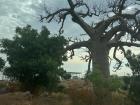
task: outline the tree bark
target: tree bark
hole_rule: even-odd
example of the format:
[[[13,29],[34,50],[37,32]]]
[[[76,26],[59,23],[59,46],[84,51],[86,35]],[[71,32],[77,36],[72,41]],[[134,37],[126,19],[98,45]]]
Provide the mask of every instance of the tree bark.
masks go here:
[[[105,78],[109,77],[110,73],[109,65],[110,67],[109,62],[108,56],[109,54],[109,49],[106,43],[98,42],[94,42],[92,48],[93,48],[92,51],[93,54],[92,59],[92,63],[93,61],[92,66],[93,70],[96,69],[100,70],[103,75]]]

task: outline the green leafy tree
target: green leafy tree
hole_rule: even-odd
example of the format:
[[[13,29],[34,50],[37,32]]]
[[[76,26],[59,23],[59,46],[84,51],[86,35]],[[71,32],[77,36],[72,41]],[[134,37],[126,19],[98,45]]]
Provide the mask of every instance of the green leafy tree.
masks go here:
[[[139,105],[140,103],[140,99],[139,101],[140,97],[140,76],[133,76],[131,79],[130,87],[129,92],[130,95],[132,100],[137,104],[135,105]]]
[[[126,57],[128,61],[129,62],[125,65],[131,68],[133,75],[140,75],[140,54],[138,55],[133,54],[130,50],[128,50],[125,55],[126,55]]]
[[[5,64],[5,62],[0,56],[0,72],[2,70]]]
[[[136,104],[137,105],[139,105],[140,103],[139,96],[140,98],[140,54],[137,55],[133,54],[129,49],[126,53],[126,57],[128,61],[128,62],[127,66],[131,68],[133,76],[132,74],[132,76],[130,80],[130,87],[129,92],[131,97]]]
[[[16,30],[16,34],[11,41],[11,39],[4,39],[0,42],[2,43],[2,48],[1,52],[6,54],[7,56],[7,61],[9,62],[10,66],[8,67],[3,71],[4,75],[8,76],[10,79],[20,81],[25,90],[29,90],[33,93],[38,86],[42,86],[49,90],[51,90],[55,88],[59,80],[59,78],[62,74],[63,69],[61,66],[63,65],[62,61],[66,61],[67,59],[65,53],[64,47],[67,43],[67,42],[63,36],[50,36],[50,33],[46,27],[43,27],[40,33],[36,31],[38,30],[32,29],[30,25],[27,25],[27,26],[23,28],[17,27]]]

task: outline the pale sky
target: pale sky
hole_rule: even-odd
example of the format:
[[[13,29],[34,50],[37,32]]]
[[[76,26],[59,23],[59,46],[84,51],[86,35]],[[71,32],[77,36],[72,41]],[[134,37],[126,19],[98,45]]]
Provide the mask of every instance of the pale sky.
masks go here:
[[[14,34],[15,27],[20,26],[22,27],[28,25],[26,24],[30,24],[32,27],[40,30],[41,26],[44,25],[48,27],[52,34],[57,34],[59,29],[59,25],[57,23],[53,22],[49,24],[45,23],[47,22],[41,23],[39,20],[41,15],[44,13],[43,10],[44,2],[48,9],[54,10],[63,7],[68,7],[67,0],[0,0],[0,39],[5,38],[11,38],[15,35]],[[80,72],[84,73],[87,69],[87,63],[83,61],[81,61],[80,57],[81,55],[85,55],[85,52],[81,50],[76,50],[76,57],[75,55],[74,59],[70,60],[65,63],[64,64],[64,68],[68,71],[73,71]],[[82,33],[85,33],[77,24],[73,23],[72,22],[70,18],[68,18],[64,26],[64,35],[67,37],[80,37],[78,36]],[[121,68],[123,69],[116,72],[116,73],[120,75],[125,75],[128,73],[130,73],[130,71],[128,68],[124,67]],[[97,4],[102,2],[103,4],[104,0],[86,0],[88,1],[90,5],[94,2],[95,3],[96,1]],[[127,62],[126,61],[120,53],[118,53],[118,57],[125,62]],[[139,49],[135,48],[132,49],[134,49],[133,51],[137,53],[139,53]],[[129,8],[128,8],[127,12],[129,12],[135,7],[131,7]],[[111,65],[115,64],[115,61],[112,61]],[[110,56],[112,57],[112,52],[111,50]],[[113,74],[113,73],[111,69],[111,74]],[[96,17],[95,20],[98,20]],[[85,38],[84,36],[83,40]],[[86,38],[88,38],[87,36]],[[112,65],[111,68],[112,69]]]

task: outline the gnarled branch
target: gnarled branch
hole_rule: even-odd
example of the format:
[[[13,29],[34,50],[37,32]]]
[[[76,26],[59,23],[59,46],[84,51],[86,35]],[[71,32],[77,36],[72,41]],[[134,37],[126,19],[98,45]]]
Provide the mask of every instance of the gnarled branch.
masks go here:
[[[115,70],[115,71],[119,69],[122,63],[121,60],[120,60],[116,57],[116,53],[118,46],[117,46],[114,48],[113,57],[117,62],[116,66],[117,65],[115,68],[114,66]]]
[[[116,43],[109,43],[108,46],[111,47],[124,46],[125,46],[132,47],[130,46],[136,47],[140,47],[140,44],[128,42],[120,42],[120,41]]]
[[[125,35],[127,33],[123,31],[120,32],[116,34],[115,34],[114,38],[109,41],[109,43],[113,42],[111,43],[118,43],[116,42],[120,41],[121,37]]]
[[[66,51],[69,50],[77,49],[83,47],[87,47],[87,49],[89,45],[89,41],[83,41],[81,42],[76,42],[71,45],[70,45],[66,47]]]

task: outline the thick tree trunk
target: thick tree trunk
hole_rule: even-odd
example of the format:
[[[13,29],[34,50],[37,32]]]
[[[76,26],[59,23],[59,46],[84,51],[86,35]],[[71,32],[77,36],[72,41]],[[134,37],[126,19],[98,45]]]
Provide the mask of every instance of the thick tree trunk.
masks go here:
[[[92,62],[93,60],[92,67],[94,69],[96,68],[102,71],[100,72],[102,73],[104,77],[109,77],[110,74],[109,65],[110,67],[109,62],[108,56],[109,54],[109,48],[108,48],[106,43],[96,42],[97,43],[93,43],[92,49],[93,47],[92,52],[93,56],[92,57]]]

